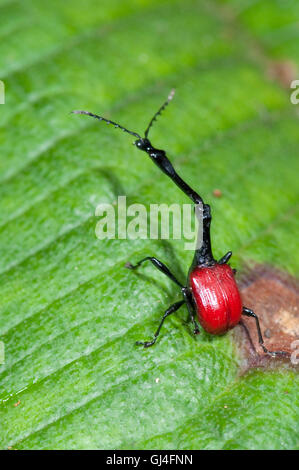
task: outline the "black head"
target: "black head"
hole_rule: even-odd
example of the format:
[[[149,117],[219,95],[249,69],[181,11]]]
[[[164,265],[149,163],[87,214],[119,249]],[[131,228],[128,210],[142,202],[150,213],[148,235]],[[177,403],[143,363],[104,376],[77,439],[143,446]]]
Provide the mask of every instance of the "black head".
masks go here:
[[[139,149],[146,152],[150,151],[152,148],[152,146],[150,142],[147,138],[141,138],[137,140],[134,143],[138,149]]]

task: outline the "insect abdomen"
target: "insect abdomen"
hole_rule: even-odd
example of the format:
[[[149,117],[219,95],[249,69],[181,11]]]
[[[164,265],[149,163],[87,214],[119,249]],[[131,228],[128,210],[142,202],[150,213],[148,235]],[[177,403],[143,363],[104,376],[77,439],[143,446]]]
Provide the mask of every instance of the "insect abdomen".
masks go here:
[[[242,302],[238,287],[235,281],[233,272],[229,265],[225,265],[216,264],[208,267],[197,267],[192,270],[189,276],[189,284],[197,311],[198,319],[203,328],[209,333],[219,335],[223,334],[234,326],[239,323],[242,311]]]

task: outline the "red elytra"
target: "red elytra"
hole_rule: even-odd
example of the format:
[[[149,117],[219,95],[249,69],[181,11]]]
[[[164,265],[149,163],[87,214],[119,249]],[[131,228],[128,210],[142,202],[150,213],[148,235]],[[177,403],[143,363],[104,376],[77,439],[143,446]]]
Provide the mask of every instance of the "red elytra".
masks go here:
[[[199,322],[206,331],[211,334],[219,335],[223,334],[238,324],[240,320],[242,312],[242,303],[240,293],[234,278],[234,273],[229,265],[216,263],[212,266],[202,267],[195,267],[191,272],[189,276],[189,283],[196,309]]]

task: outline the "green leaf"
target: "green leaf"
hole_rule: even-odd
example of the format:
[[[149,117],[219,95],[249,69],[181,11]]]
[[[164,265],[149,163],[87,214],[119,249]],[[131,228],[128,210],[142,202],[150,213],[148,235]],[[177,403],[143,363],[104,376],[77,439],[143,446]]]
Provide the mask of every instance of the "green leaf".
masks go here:
[[[289,98],[289,92],[266,74],[269,60],[291,60],[298,65],[298,6],[295,2],[263,1],[209,1],[131,0],[95,2],[64,1],[40,2],[34,0],[25,2],[0,1],[1,26],[0,78],[6,86],[6,105],[1,105],[0,124],[0,339],[5,345],[5,363],[0,368],[0,448],[33,449],[134,448],[185,449],[285,449],[298,448],[298,375],[291,369],[252,372],[239,376],[239,356],[230,333],[223,337],[193,336],[185,307],[168,319],[156,347],[144,350],[135,347],[134,341],[150,338],[164,310],[181,296],[171,283],[149,265],[136,274],[125,269],[124,264],[150,254],[162,259],[183,282],[192,258],[181,240],[98,240],[95,235],[95,207],[102,202],[114,203],[119,195],[127,195],[127,203],[187,203],[186,197],[142,154],[132,146],[129,136],[86,117],[70,115],[72,109],[88,109],[111,118],[140,133],[173,86],[178,90],[175,99],[152,130],[153,143],[166,150],[180,174],[211,203],[213,214],[213,245],[217,258],[232,248],[234,265],[241,270],[246,261],[267,262],[297,276],[299,261],[295,244],[298,225],[298,115]],[[217,187],[224,196],[217,200],[212,193]]]

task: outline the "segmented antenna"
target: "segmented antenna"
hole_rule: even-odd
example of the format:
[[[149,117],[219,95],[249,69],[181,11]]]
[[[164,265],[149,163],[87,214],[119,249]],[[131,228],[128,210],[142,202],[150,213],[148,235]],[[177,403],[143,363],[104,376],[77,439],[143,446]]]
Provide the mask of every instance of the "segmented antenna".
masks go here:
[[[125,128],[117,123],[102,117],[87,111],[75,110],[71,112],[75,114],[82,114],[90,116],[97,119],[101,121],[105,121],[108,124],[112,124],[115,128],[119,128],[125,132],[129,133],[129,134],[134,136],[140,139],[141,138],[140,135]]]
[[[149,131],[152,126],[154,122],[157,118],[157,116],[161,114],[162,112],[173,98],[173,97],[175,93],[175,89],[172,89],[169,94],[167,99],[160,108],[155,114],[151,120],[145,132],[145,138],[147,138]]]

